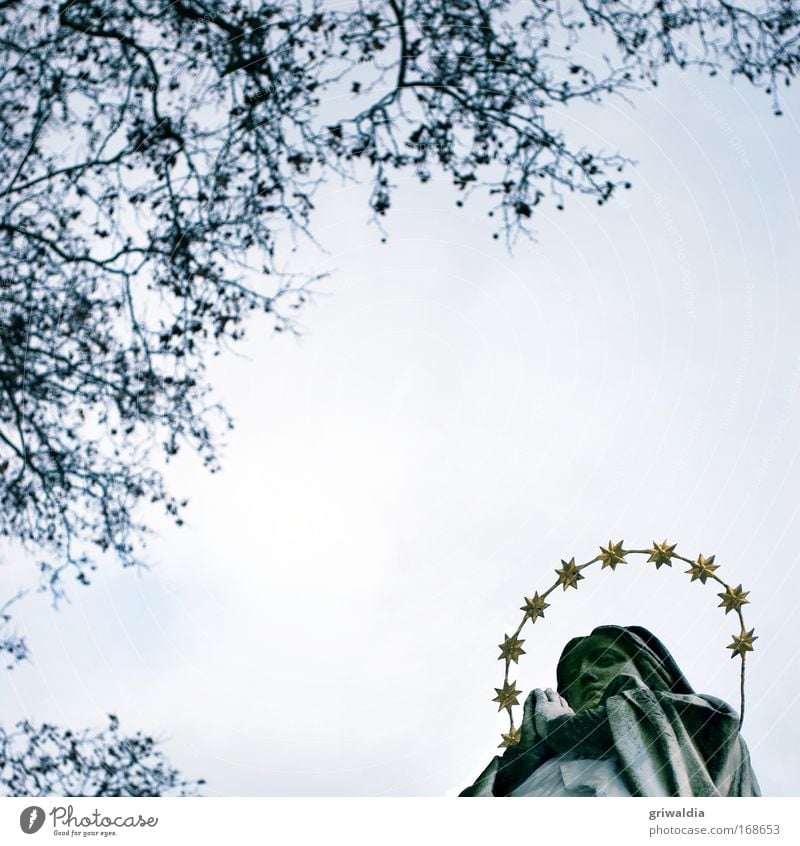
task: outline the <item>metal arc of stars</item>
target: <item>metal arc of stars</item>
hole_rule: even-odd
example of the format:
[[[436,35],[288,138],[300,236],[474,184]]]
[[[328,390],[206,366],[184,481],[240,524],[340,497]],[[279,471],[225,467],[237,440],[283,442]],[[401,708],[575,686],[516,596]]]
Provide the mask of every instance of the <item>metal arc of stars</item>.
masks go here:
[[[496,695],[492,700],[498,703],[498,710],[508,712],[510,727],[508,732],[503,732],[500,747],[507,748],[520,743],[521,727],[515,726],[513,708],[519,705],[518,697],[522,692],[516,688],[516,681],[508,680],[511,663],[518,664],[520,656],[525,654],[519,634],[529,620],[533,625],[551,605],[544,600],[561,585],[564,593],[569,588],[578,589],[578,582],[585,578],[581,571],[600,561],[602,570],[608,568],[615,572],[618,564],[627,562],[626,555],[648,555],[647,563],[653,563],[657,571],[664,565],[671,567],[674,559],[690,565],[685,573],[691,576],[691,582],[699,581],[703,586],[710,580],[718,583],[725,589],[717,594],[721,601],[718,607],[724,608],[726,616],[731,610],[737,615],[741,632],[732,636],[732,642],[726,648],[732,650],[730,658],[740,657],[740,727],[744,717],[745,698],[744,691],[746,653],[754,651],[754,641],[758,639],[753,628],[747,630],[741,607],[748,603],[749,591],[744,591],[742,585],[732,586],[723,581],[716,573],[719,568],[714,555],[699,554],[696,559],[689,559],[676,552],[676,545],[665,539],[660,543],[654,541],[650,549],[624,549],[624,540],[616,543],[610,540],[606,546],[600,546],[600,553],[588,562],[578,565],[573,556],[569,561],[561,560],[561,567],[554,569],[558,579],[543,593],[535,592],[532,597],[525,597],[521,610],[526,613],[513,634],[504,634],[503,642],[499,644],[500,654],[498,659],[506,662],[502,688],[495,688]]]

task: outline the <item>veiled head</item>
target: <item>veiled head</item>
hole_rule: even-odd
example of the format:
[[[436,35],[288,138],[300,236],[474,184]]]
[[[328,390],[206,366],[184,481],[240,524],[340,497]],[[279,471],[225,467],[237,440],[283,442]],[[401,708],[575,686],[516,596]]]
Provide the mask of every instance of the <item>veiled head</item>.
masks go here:
[[[653,634],[641,627],[625,627],[608,625],[596,628],[589,636],[572,639],[566,646],[558,663],[558,690],[576,711],[597,706],[609,684],[622,674],[639,678],[649,689],[671,691],[677,693],[691,693],[692,689],[666,648]]]

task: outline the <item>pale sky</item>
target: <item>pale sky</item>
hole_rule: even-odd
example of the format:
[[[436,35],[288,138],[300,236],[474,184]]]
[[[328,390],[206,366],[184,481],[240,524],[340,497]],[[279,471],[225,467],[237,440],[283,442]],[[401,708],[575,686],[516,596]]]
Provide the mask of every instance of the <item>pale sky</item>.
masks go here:
[[[632,190],[604,208],[570,197],[562,214],[548,203],[536,219],[537,241],[519,243],[512,255],[491,238],[486,206],[478,196],[460,211],[445,179],[421,187],[404,180],[387,222],[388,244],[367,223],[365,187],[331,184],[320,200],[315,233],[329,253],[304,247],[295,254],[296,270],[333,270],[300,318],[304,331],[298,341],[253,322],[248,343],[213,365],[212,378],[238,426],[227,438],[221,475],[210,476],[189,459],[174,466],[172,489],[192,499],[185,528],[164,526],[148,550],[154,569],[145,575],[105,566],[90,589],[70,588],[71,604],[54,613],[43,594],[28,596],[17,618],[32,647],[33,661],[1,676],[0,718],[100,726],[107,711],[119,714],[124,728],[157,734],[172,762],[216,795],[437,795],[458,793],[486,766],[506,725],[491,699],[503,678],[496,644],[518,624],[523,596],[550,586],[561,558],[588,561],[609,538],[640,548],[667,536],[687,556],[716,554],[720,576],[751,591],[745,619],[760,638],[748,663],[746,739],[764,795],[800,794],[797,624],[800,384],[798,97],[790,88],[783,118],[772,117],[768,96],[721,80],[666,75],[663,86],[636,99],[571,114],[604,148],[637,158]],[[528,631],[517,686],[554,686],[556,658],[567,639],[603,623],[645,625],[664,641],[697,691],[721,697],[738,709],[738,666],[726,648],[738,626],[717,607],[716,588],[691,583],[681,567],[656,569],[637,558],[614,573],[591,568],[577,591],[555,594],[546,618]],[[3,597],[35,578],[28,562],[6,554],[0,574]]]

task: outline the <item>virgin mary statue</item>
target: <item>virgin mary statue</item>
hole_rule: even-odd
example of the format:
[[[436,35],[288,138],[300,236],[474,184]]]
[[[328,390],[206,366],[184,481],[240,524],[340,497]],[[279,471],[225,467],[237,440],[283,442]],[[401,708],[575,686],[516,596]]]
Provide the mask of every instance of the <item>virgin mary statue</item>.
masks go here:
[[[520,742],[494,758],[462,796],[760,796],[760,791],[739,726],[738,714],[721,699],[695,693],[667,649],[652,633],[641,627],[607,625],[567,642],[557,666],[558,691],[534,689],[525,702]]]

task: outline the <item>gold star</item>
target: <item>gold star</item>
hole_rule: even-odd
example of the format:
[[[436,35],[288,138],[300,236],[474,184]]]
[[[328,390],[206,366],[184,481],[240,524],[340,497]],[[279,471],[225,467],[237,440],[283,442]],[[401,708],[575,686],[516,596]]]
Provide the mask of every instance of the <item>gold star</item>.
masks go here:
[[[504,635],[504,642],[498,645],[501,651],[498,661],[504,659],[508,661],[513,661],[517,664],[519,658],[522,654],[526,654],[522,647],[525,639],[519,639],[515,636]]]
[[[745,653],[749,651],[754,651],[753,642],[759,637],[753,636],[754,628],[748,632],[743,629],[738,637],[734,634],[732,643],[726,647],[733,650],[731,657],[732,658],[737,654],[741,655],[743,660],[745,657]]]
[[[647,562],[654,562],[657,570],[663,565],[671,566],[671,558],[677,544],[669,545],[666,538],[660,545],[653,540],[653,547],[647,550],[650,555]]]
[[[509,709],[514,705],[519,705],[518,697],[522,691],[516,689],[515,682],[510,683],[505,681],[501,689],[495,688],[497,695],[492,701],[498,702],[499,706],[498,710]]]
[[[520,608],[525,612],[527,617],[534,623],[538,617],[544,618],[544,610],[551,606],[545,602],[543,597],[540,597],[536,591],[533,598],[525,597],[525,605]]]
[[[600,547],[601,551],[599,558],[603,563],[601,569],[609,566],[614,571],[618,563],[626,563],[624,556],[626,554],[622,547],[624,540],[614,545],[609,539],[608,548]]]
[[[568,563],[561,559],[562,568],[554,570],[558,576],[558,584],[562,585],[565,592],[569,586],[577,589],[577,582],[584,578],[580,573],[578,568],[575,563],[574,556]]]
[[[519,743],[521,739],[521,731],[520,727],[515,729],[511,729],[508,733],[501,733],[502,741],[498,748],[507,748],[515,745]]]
[[[727,585],[725,592],[716,594],[723,600],[718,607],[724,607],[726,615],[730,610],[738,611],[743,604],[749,604],[747,597],[750,591],[743,591],[741,584],[735,588]]]
[[[715,555],[711,555],[707,560],[701,553],[697,561],[692,564],[689,570],[685,571],[687,574],[691,574],[691,581],[700,580],[702,584],[705,584],[709,576],[713,575],[714,571],[718,569],[719,565],[714,564]]]

